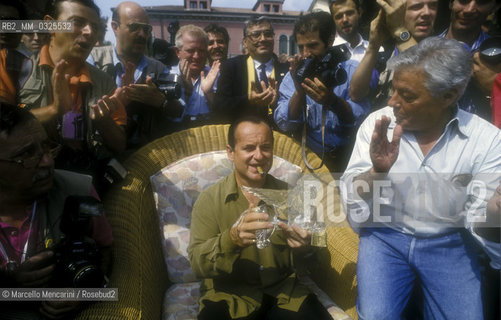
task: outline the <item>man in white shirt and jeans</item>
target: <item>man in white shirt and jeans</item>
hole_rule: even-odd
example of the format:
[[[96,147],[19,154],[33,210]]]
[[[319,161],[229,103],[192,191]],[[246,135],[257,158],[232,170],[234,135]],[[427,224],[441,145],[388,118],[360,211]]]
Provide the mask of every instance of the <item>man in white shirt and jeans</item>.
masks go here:
[[[417,45],[392,58],[388,63],[394,74],[393,82],[394,92],[386,107],[369,115],[360,128],[353,153],[343,178],[346,187],[341,189],[351,225],[359,229],[360,241],[357,268],[358,292],[357,310],[360,319],[399,319],[410,298],[413,287],[419,285],[424,301],[423,315],[425,319],[443,318],[454,319],[483,319],[480,272],[473,244],[473,235],[494,261],[492,245],[500,252],[500,244],[485,239],[477,221],[485,219],[486,205],[493,195],[501,177],[501,131],[482,119],[457,107],[457,100],[463,93],[472,73],[472,56],[459,41],[440,38],[426,38]]]

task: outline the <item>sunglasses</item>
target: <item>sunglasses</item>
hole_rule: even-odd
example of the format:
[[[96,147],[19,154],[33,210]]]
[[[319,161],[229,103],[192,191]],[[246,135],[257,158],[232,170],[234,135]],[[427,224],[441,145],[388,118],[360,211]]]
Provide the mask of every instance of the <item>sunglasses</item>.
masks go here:
[[[152,30],[152,26],[148,24],[140,23],[128,23],[127,26],[130,32],[137,32],[140,30],[141,30],[146,34],[150,34]]]

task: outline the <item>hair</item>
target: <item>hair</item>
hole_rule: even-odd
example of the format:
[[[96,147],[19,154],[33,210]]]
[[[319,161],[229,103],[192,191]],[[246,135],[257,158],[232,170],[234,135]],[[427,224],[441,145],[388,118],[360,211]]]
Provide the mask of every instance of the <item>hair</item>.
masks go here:
[[[21,20],[25,19],[28,17],[26,8],[24,4],[20,1],[6,0],[0,0],[0,4],[5,6],[14,7],[18,12],[20,21]]]
[[[230,149],[234,150],[236,142],[236,130],[239,125],[244,122],[250,122],[256,124],[260,124],[262,123],[266,125],[269,129],[271,133],[272,140],[272,144],[274,140],[272,127],[270,125],[266,120],[261,117],[253,115],[247,115],[239,118],[234,121],[230,126],[228,132],[228,145],[232,148]]]
[[[84,6],[92,9],[96,12],[98,17],[102,16],[101,15],[99,7],[95,4],[93,0],[49,0],[47,3],[45,12],[56,20],[59,17],[60,13],[60,3],[65,2],[69,2],[78,3]]]
[[[112,13],[112,21],[114,21],[120,24],[120,16],[118,10],[119,12],[119,8],[117,7],[111,9]]]
[[[221,34],[223,37],[226,44],[228,44],[230,39],[228,32],[226,28],[222,26],[220,26],[214,23],[212,23],[210,24],[204,28],[205,33]]]
[[[257,25],[268,24],[270,25],[272,31],[274,31],[273,26],[271,22],[267,17],[261,16],[253,16],[255,17],[251,17],[249,20],[245,21],[243,32],[244,39],[246,36],[247,38],[247,31],[249,28]]]
[[[0,138],[6,138],[14,129],[23,125],[31,121],[36,121],[36,117],[29,111],[27,109],[18,107],[14,105],[9,104],[0,102]]]
[[[462,96],[469,81],[472,71],[472,57],[463,44],[455,40],[448,39],[437,37],[427,37],[416,45],[399,54],[388,61],[388,68],[396,73],[402,70],[406,70],[414,68],[422,70],[424,74],[424,85],[433,97],[437,97],[451,89],[455,88],[459,91],[455,102]]]
[[[331,0],[330,2],[329,9],[332,16],[333,14],[333,9],[334,5],[342,5],[350,1],[354,3],[355,5],[356,10],[359,12],[361,11],[361,7],[360,2],[359,0]]]
[[[208,37],[206,32],[201,28],[192,24],[188,24],[190,25],[185,25],[180,27],[176,34],[175,39],[175,45],[178,49],[182,49],[183,45],[183,34],[188,33],[193,36],[204,41],[207,47],[208,43]]]
[[[305,15],[301,15],[296,23],[295,23],[293,32],[293,36],[297,41],[297,34],[303,35],[309,32],[313,32],[318,31],[319,36],[322,41],[327,47],[331,45],[330,40],[331,42],[335,33],[335,25],[333,21],[332,16],[328,13],[324,11],[317,11]]]

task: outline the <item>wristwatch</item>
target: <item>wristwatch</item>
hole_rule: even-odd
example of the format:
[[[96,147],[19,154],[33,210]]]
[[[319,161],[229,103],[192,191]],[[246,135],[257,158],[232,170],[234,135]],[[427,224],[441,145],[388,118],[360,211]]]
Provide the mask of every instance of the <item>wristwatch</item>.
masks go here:
[[[408,41],[411,37],[410,33],[408,30],[404,29],[402,30],[400,30],[395,33],[396,39],[396,40],[400,42],[404,42]]]

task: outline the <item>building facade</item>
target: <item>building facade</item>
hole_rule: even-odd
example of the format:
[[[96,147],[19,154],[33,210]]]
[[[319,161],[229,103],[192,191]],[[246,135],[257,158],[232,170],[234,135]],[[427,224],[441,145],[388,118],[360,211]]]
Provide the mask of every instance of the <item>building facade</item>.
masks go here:
[[[184,4],[177,6],[158,6],[144,7],[149,16],[155,38],[161,38],[171,42],[172,37],[170,31],[174,32],[176,23],[180,26],[190,24],[194,24],[203,28],[209,24],[214,23],[223,26],[227,29],[230,36],[229,51],[230,56],[238,55],[242,53],[242,45],[244,24],[251,16],[265,16],[272,21],[275,32],[275,53],[278,55],[284,53],[288,55],[294,55],[297,51],[296,44],[292,36],[293,26],[301,12],[297,11],[286,11],[282,10],[284,0],[257,0],[253,8],[245,9],[212,7],[212,0],[184,0]]]

